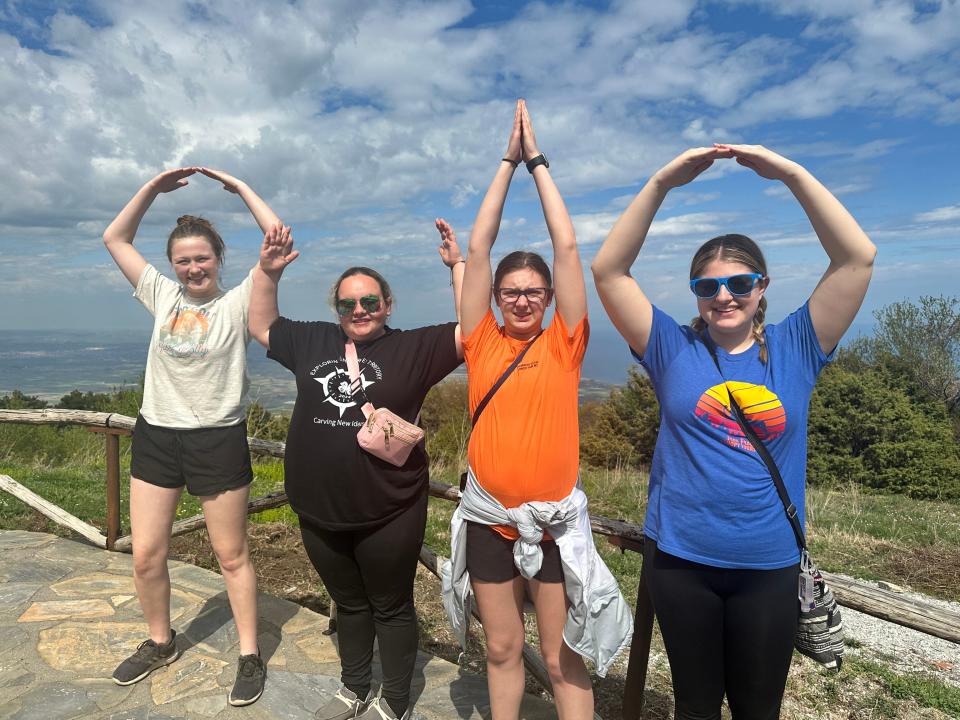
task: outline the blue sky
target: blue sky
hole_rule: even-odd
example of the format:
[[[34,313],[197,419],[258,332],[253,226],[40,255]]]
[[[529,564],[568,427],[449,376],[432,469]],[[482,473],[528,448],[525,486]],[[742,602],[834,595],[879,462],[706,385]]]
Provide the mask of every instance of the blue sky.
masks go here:
[[[730,2],[392,2],[344,0],[321,2],[5,2],[0,7],[0,143],[6,171],[0,175],[0,329],[146,329],[150,322],[102,247],[100,233],[139,186],[163,168],[197,164],[220,167],[248,181],[291,226],[302,254],[282,281],[281,310],[296,319],[330,319],[325,290],[344,267],[363,262],[383,271],[397,292],[396,326],[409,327],[452,318],[447,272],[437,260],[433,217],[447,217],[465,244],[477,206],[505,148],[516,96],[527,98],[538,139],[573,216],[586,266],[622,209],[652,172],[685,148],[717,141],[762,143],[803,164],[840,197],[879,247],[874,281],[855,329],[869,329],[876,307],[926,294],[957,294],[960,283],[960,148],[960,3],[889,0],[737,0]],[[776,321],[805,301],[827,262],[798,204],[783,188],[728,163],[719,163],[698,181],[669,195],[633,272],[651,297],[675,317],[688,320],[696,308],[685,282],[690,255],[701,242],[723,232],[746,232],[762,244],[771,270],[770,319]],[[260,237],[239,199],[200,176],[187,188],[156,200],[136,241],[145,256],[164,270],[163,240],[179,213],[204,214],[219,225],[228,243],[227,285],[237,282],[254,262]],[[521,168],[514,180],[496,255],[524,246],[549,252],[549,242],[530,178]],[[611,380],[622,376],[629,361],[594,295],[589,277],[594,336],[588,365]]]

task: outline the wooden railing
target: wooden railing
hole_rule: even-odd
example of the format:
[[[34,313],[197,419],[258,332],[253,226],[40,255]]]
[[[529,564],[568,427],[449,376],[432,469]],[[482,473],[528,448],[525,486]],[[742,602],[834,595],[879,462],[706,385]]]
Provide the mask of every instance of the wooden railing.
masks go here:
[[[0,475],[0,487],[56,522],[76,532],[97,546],[113,551],[129,551],[132,543],[129,535],[120,536],[120,491],[119,435],[130,435],[136,420],[120,414],[58,409],[36,410],[0,410],[0,423],[67,426],[78,425],[104,435],[107,461],[106,484],[106,534],[40,497],[7,476]],[[839,604],[891,622],[960,644],[960,615],[859,582],[824,573]],[[638,590],[634,635],[629,658],[622,717],[626,720],[637,720],[641,714],[654,614],[642,571]],[[644,539],[642,527],[625,521],[590,515],[592,530],[623,551],[642,552]],[[546,689],[552,690],[551,682],[538,653],[525,644],[524,659],[526,667]],[[285,492],[276,492],[249,500],[247,512],[251,514],[289,504]],[[248,441],[251,453],[284,458],[285,444],[249,437]],[[429,491],[432,497],[459,502],[460,491],[453,486],[431,481]],[[171,535],[180,535],[205,526],[203,514],[174,522]],[[445,560],[423,545],[420,556],[421,563],[438,577],[440,567]]]

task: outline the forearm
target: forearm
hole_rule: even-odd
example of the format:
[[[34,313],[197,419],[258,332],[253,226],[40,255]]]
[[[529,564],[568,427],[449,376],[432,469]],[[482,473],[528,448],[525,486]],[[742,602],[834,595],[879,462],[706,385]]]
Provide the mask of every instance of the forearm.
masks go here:
[[[140,224],[146,212],[159,193],[152,181],[147,183],[137,192],[105,230],[103,236],[104,241],[108,246],[115,243],[132,244]]]
[[[250,333],[256,340],[269,349],[269,330],[274,321],[279,317],[278,300],[278,286],[281,274],[267,274],[259,265],[255,266],[248,316],[248,324]]]
[[[877,249],[852,216],[837,198],[810,173],[801,166],[797,165],[795,173],[783,181],[801,204],[833,266],[868,266],[872,265]]]
[[[666,195],[667,191],[654,175],[647,183],[613,227],[594,259],[591,266],[595,279],[599,283],[629,275],[631,267],[635,261],[646,238],[653,220]]]
[[[240,182],[237,186],[237,192],[246,205],[256,221],[262,232],[265,232],[271,227],[280,222],[280,219],[268,205],[252,189],[246,182]]]
[[[468,244],[469,256],[484,256],[488,258],[499,231],[505,201],[515,169],[510,162],[501,161],[499,166],[478,211]]]
[[[562,254],[577,253],[574,228],[567,209],[561,195],[546,166],[540,165],[534,169],[533,176],[539,195],[544,216],[555,254],[555,258]]]
[[[451,269],[451,281],[454,299],[456,316],[458,323],[461,319],[461,301],[463,282],[465,271],[465,260],[454,263]]]

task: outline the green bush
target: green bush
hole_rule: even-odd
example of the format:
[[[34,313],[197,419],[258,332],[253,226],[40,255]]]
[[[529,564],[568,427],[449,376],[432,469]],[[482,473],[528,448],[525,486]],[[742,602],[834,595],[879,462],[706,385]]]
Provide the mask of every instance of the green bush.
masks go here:
[[[580,410],[580,462],[594,467],[609,468],[625,465],[636,467],[650,466],[659,427],[659,407],[653,387],[646,375],[635,366],[629,369],[627,385],[612,390],[608,399],[601,403],[586,403]]]
[[[960,498],[960,450],[954,437],[952,424],[943,403],[920,393],[914,394],[912,385],[885,364],[856,366],[849,357],[823,371],[811,400],[808,433],[808,482],[831,486],[852,483],[918,498],[947,499]]]

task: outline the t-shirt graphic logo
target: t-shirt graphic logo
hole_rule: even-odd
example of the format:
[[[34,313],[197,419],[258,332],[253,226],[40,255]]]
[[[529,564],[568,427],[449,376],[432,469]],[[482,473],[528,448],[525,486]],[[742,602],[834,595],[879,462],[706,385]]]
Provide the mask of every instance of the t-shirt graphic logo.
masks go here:
[[[325,396],[323,402],[331,404],[338,408],[341,419],[346,409],[357,405],[351,390],[351,382],[348,372],[335,366],[332,371],[326,375],[312,378],[322,385]],[[373,380],[367,380],[364,376],[365,367],[360,369],[360,381],[364,389],[373,384]]]
[[[209,331],[210,318],[206,309],[201,309],[186,307],[179,307],[174,310],[160,329],[158,337],[158,349],[165,354],[176,357],[194,357],[203,358],[208,354],[207,339]]]
[[[782,435],[786,427],[786,413],[778,396],[762,385],[732,381],[722,384],[715,385],[702,394],[695,409],[695,415],[712,426],[726,432],[725,441],[728,445],[750,451],[754,450],[752,444],[745,436],[731,409],[729,393],[733,393],[735,399],[760,440],[766,442]]]

